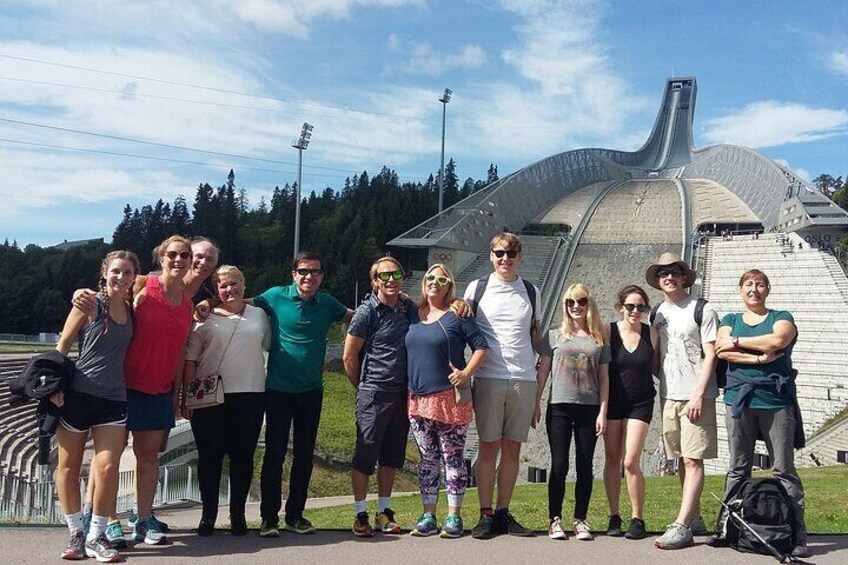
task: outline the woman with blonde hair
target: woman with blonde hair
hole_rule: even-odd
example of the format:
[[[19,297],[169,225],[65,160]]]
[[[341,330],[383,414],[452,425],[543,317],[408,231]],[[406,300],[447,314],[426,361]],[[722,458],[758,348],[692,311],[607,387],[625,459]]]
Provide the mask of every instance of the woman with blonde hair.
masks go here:
[[[455,296],[454,276],[446,265],[437,262],[426,271],[421,284],[421,295],[417,309],[412,310],[406,339],[410,426],[420,453],[418,471],[423,513],[410,534],[414,536],[428,536],[439,532],[435,515],[439,496],[440,466],[444,466],[448,513],[441,526],[441,538],[459,538],[464,531],[461,509],[467,482],[467,473],[463,455],[467,431],[473,416],[469,390],[471,377],[487,354],[488,345],[473,318],[459,318],[450,308]],[[474,352],[466,365],[464,354],[466,345]],[[464,401],[460,393],[464,388],[469,395]]]
[[[593,482],[592,464],[597,438],[604,433],[606,427],[608,392],[608,366],[610,359],[609,339],[601,322],[595,302],[588,288],[582,284],[575,284],[568,287],[563,296],[563,320],[560,328],[549,330],[542,343],[538,371],[537,407],[533,421],[534,427],[540,419],[540,401],[548,375],[552,373],[549,400],[546,415],[546,428],[549,439],[552,463],[548,485],[549,517],[549,538],[554,539],[567,539],[562,524],[562,511],[570,445],[574,437],[576,452],[576,468],[575,503],[572,527],[577,540],[589,540],[594,539],[586,520]]]

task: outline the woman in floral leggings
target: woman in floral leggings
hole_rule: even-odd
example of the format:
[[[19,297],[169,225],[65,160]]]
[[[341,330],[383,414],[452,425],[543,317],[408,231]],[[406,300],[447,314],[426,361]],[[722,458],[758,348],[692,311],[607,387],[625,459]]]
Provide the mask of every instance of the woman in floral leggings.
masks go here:
[[[422,294],[418,308],[412,315],[406,340],[410,399],[409,408],[411,428],[420,452],[420,462],[418,466],[419,482],[424,512],[410,534],[414,536],[429,536],[439,531],[435,516],[439,492],[440,464],[444,464],[449,513],[441,526],[441,538],[459,538],[464,530],[460,512],[467,483],[467,473],[463,455],[467,431],[473,416],[469,390],[470,378],[487,353],[488,346],[474,319],[461,319],[448,309],[455,296],[453,275],[446,265],[436,264],[428,269],[422,282]],[[464,358],[464,349],[467,344],[474,352],[467,365]],[[459,391],[466,391],[468,401],[460,397]]]

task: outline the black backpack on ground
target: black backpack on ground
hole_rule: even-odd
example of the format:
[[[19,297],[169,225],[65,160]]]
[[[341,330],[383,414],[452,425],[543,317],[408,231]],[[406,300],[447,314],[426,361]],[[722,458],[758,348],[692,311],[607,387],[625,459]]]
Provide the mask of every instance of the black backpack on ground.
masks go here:
[[[764,540],[782,555],[790,555],[795,545],[795,533],[796,527],[795,518],[790,499],[783,485],[775,478],[745,479],[726,497],[725,504],[732,510]],[[743,552],[773,555],[753,533],[729,515],[724,508],[719,518],[719,532],[728,546]]]
[[[717,359],[717,362],[715,371],[717,384],[718,388],[724,388],[726,385],[726,376],[728,369],[728,362],[722,359]],[[703,319],[703,315],[704,307],[709,300],[699,297],[696,302],[694,313],[694,320],[700,329]],[[654,321],[661,303],[661,301],[651,309],[650,316],[650,325],[653,326]],[[703,356],[703,350],[701,354]]]

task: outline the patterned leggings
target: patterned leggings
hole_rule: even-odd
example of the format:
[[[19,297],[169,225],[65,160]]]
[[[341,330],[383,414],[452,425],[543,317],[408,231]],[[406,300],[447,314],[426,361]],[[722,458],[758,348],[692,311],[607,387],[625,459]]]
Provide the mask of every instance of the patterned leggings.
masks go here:
[[[410,418],[411,429],[420,453],[420,462],[418,466],[419,483],[423,504],[436,504],[438,500],[440,479],[440,463],[443,462],[445,467],[445,483],[449,506],[461,506],[467,485],[467,472],[463,455],[468,425],[454,425],[416,416]]]

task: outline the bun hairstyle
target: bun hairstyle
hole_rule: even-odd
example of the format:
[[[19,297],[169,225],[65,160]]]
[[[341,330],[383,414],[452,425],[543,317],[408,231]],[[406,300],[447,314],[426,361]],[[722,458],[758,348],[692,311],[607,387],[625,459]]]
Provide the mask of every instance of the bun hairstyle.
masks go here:
[[[110,299],[106,285],[106,275],[109,264],[115,260],[126,260],[133,264],[134,269],[134,273],[137,277],[140,271],[140,264],[137,255],[131,251],[121,250],[116,250],[107,254],[103,260],[101,266],[101,276],[98,289],[101,295],[101,300],[104,324],[104,333],[108,332],[110,316],[109,317]],[[133,285],[130,285],[125,299],[128,303],[132,304]]]
[[[615,308],[616,310],[620,310],[624,305],[627,296],[634,294],[638,294],[643,300],[646,306],[650,307],[650,300],[645,290],[641,286],[631,284],[624,287],[618,291],[616,299]]]

